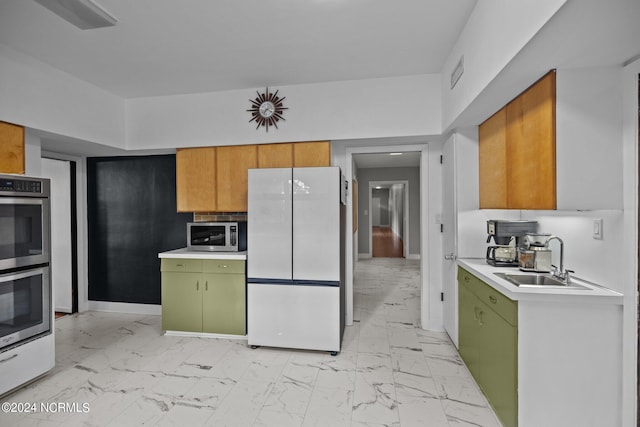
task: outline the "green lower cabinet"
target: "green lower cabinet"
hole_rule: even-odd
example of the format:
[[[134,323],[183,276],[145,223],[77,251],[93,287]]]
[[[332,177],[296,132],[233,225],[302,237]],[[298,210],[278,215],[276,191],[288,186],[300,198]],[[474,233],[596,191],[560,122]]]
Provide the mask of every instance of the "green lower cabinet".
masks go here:
[[[479,355],[480,343],[480,326],[477,320],[477,297],[471,292],[466,289],[463,285],[459,285],[459,351],[468,368],[474,377],[478,377],[479,373],[479,363],[480,359]]]
[[[193,260],[161,259],[162,281],[162,330],[240,335],[246,335],[246,278],[244,261]]]
[[[459,269],[458,277],[459,289],[459,348],[460,354],[500,420],[505,427],[516,427],[518,402],[517,381],[517,304],[463,269]]]
[[[162,272],[162,287],[161,291],[162,309],[162,330],[188,331],[202,331],[202,293],[199,286],[200,273],[192,273]]]
[[[238,274],[204,274],[205,284],[205,288],[202,300],[202,328],[203,332],[217,333],[239,335],[246,335],[246,295],[245,276]]]

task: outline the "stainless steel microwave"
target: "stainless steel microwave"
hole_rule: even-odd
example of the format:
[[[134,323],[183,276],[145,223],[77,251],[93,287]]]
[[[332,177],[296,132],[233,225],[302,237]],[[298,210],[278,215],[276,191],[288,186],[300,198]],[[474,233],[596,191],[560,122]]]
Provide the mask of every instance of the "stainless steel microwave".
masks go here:
[[[187,224],[187,250],[206,251],[236,252],[246,250],[247,234],[247,222],[194,222]]]

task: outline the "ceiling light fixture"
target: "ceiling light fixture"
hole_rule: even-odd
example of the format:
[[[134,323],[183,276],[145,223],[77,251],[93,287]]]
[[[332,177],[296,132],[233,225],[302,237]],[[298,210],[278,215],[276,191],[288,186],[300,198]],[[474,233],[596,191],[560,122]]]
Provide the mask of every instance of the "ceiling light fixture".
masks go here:
[[[389,153],[389,155],[395,156],[404,154],[400,152],[391,152],[393,153]]]
[[[62,18],[81,29],[92,29],[113,26],[117,23],[117,19],[91,0],[34,0],[38,3]]]

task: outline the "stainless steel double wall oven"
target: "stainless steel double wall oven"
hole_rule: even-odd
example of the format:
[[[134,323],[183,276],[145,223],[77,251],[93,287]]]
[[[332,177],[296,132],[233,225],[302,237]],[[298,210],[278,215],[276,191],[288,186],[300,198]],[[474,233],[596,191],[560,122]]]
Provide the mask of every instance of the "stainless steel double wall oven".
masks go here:
[[[51,333],[52,323],[52,299],[50,272],[50,184],[48,179],[9,175],[0,175],[0,353],[43,335]]]

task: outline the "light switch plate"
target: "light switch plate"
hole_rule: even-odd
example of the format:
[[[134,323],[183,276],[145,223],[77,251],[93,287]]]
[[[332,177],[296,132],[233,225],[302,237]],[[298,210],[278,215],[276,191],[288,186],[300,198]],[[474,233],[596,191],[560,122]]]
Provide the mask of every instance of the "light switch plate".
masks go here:
[[[602,240],[603,238],[603,218],[593,219],[593,233],[592,237],[595,239]]]

